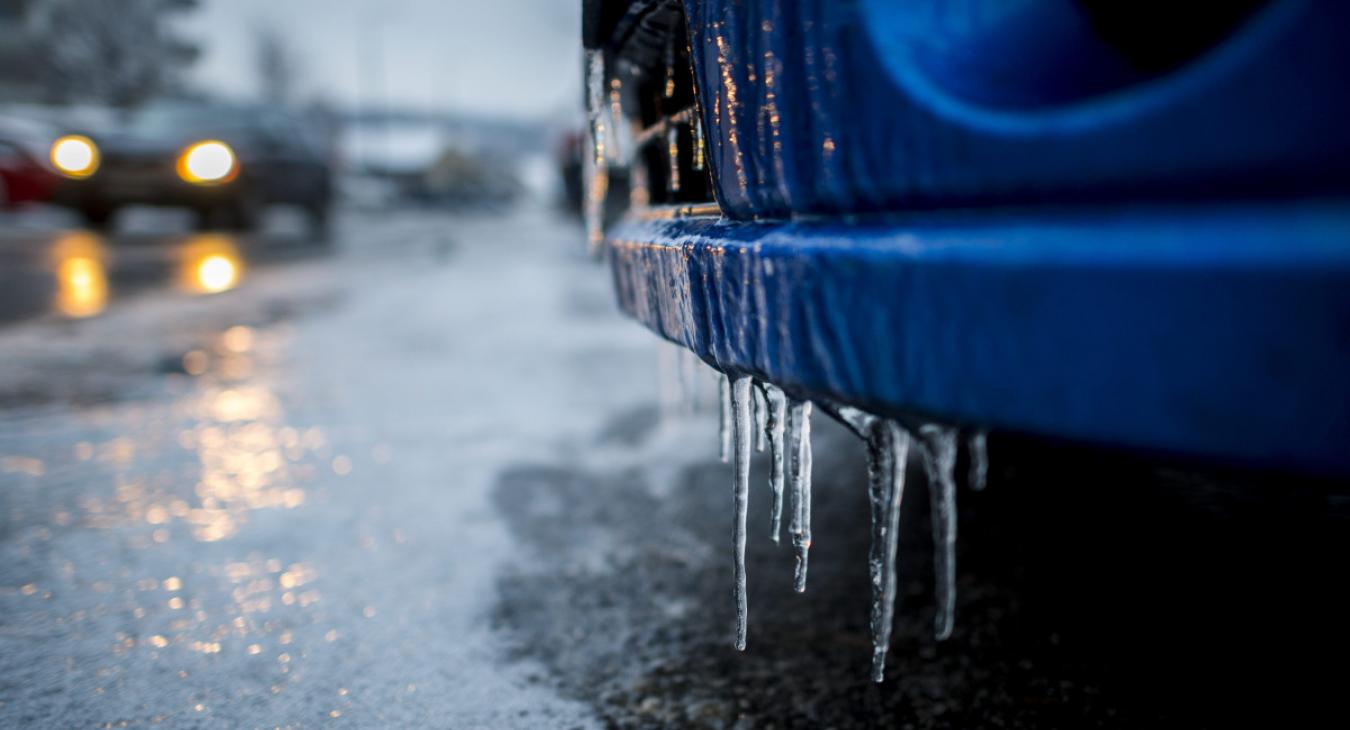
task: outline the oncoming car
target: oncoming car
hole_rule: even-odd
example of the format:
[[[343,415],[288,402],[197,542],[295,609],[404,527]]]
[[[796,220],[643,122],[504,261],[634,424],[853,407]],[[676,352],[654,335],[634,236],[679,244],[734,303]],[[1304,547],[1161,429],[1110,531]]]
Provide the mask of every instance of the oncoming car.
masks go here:
[[[55,196],[56,202],[77,210],[92,228],[110,228],[119,209],[132,205],[184,207],[194,211],[199,228],[221,228],[245,231],[255,228],[265,207],[275,204],[299,205],[307,214],[318,232],[325,233],[332,196],[331,172],[325,150],[314,132],[293,115],[272,108],[175,102],[153,105],[131,115],[124,123],[103,131],[69,134],[56,139],[50,147],[50,163],[64,178]]]

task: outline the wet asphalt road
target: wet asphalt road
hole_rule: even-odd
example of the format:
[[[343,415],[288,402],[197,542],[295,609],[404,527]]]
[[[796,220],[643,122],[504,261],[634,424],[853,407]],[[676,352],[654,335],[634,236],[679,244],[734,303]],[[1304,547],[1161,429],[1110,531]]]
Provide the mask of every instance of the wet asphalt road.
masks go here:
[[[951,641],[933,641],[926,493],[913,469],[902,528],[902,597],[886,684],[870,684],[863,449],[830,423],[817,425],[815,545],[808,593],[791,592],[791,556],[768,541],[761,463],[751,507],[749,651],[731,650],[730,469],[717,462],[710,379],[701,412],[685,413],[660,397],[658,343],[614,311],[604,270],[579,256],[575,227],[543,210],[496,218],[412,212],[348,213],[330,245],[289,230],[250,238],[199,237],[154,224],[104,241],[40,222],[0,237],[0,727],[114,727],[1230,727],[1269,715],[1292,727],[1339,726],[1332,701],[1343,682],[1344,640],[1347,503],[1345,485],[1285,476],[1218,473],[994,434],[990,488],[961,494],[958,625]]]

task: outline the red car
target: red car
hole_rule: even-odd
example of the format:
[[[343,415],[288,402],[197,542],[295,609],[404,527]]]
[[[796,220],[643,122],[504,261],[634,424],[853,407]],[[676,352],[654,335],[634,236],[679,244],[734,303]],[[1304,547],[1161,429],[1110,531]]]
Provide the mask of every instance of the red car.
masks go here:
[[[50,142],[50,136],[42,129],[19,120],[0,119],[0,209],[9,208],[20,204],[48,200],[59,178],[46,162],[46,149]]]

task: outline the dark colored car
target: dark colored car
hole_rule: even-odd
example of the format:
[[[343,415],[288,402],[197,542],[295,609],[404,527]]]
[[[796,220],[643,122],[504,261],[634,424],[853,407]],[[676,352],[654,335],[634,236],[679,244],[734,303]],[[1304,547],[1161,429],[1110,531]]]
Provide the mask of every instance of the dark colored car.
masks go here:
[[[199,227],[249,230],[256,227],[264,208],[275,203],[303,207],[318,231],[325,232],[334,190],[326,150],[315,132],[293,114],[272,108],[217,104],[161,103],[137,112],[120,125],[101,132],[61,137],[52,146],[52,163],[65,176],[55,200],[80,212],[88,224],[99,229],[110,226],[120,208],[131,205],[176,206],[194,210]]]

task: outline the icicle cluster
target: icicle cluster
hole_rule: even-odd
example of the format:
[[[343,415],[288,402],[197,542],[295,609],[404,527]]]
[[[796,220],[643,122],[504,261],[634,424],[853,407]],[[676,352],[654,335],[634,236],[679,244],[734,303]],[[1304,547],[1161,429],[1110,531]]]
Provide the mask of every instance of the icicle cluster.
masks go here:
[[[900,522],[907,466],[911,451],[918,451],[930,490],[936,603],[935,634],[939,641],[950,637],[954,626],[957,522],[955,471],[958,443],[957,429],[936,424],[923,424],[914,434],[900,421],[875,416],[852,407],[826,404],[826,411],[838,418],[866,443],[868,459],[868,496],[871,517],[869,567],[872,599],[870,623],[873,637],[871,677],[877,682],[883,681],[900,583],[897,566]],[[745,375],[720,376],[721,402],[720,446],[723,461],[733,463],[735,519],[733,535],[736,614],[736,649],[745,650],[748,618],[745,554],[752,451],[768,449],[771,461],[769,484],[772,496],[770,538],[780,543],[785,502],[789,510],[788,532],[794,549],[794,589],[805,591],[811,543],[812,402],[793,398],[772,384],[757,382]],[[976,431],[965,439],[970,461],[969,485],[975,490],[984,489],[988,471],[985,433]]]
[[[793,544],[795,560],[794,587],[799,592],[805,590],[811,535],[811,454],[810,431],[811,403],[792,399],[776,386],[755,382],[747,376],[723,376],[720,380],[722,398],[720,440],[723,460],[733,463],[734,479],[735,526],[733,535],[736,614],[736,648],[745,650],[747,611],[745,551],[751,454],[754,449],[769,448],[772,467],[769,483],[772,496],[770,537],[777,544],[781,539],[785,487],[790,484],[791,517],[788,530]]]

